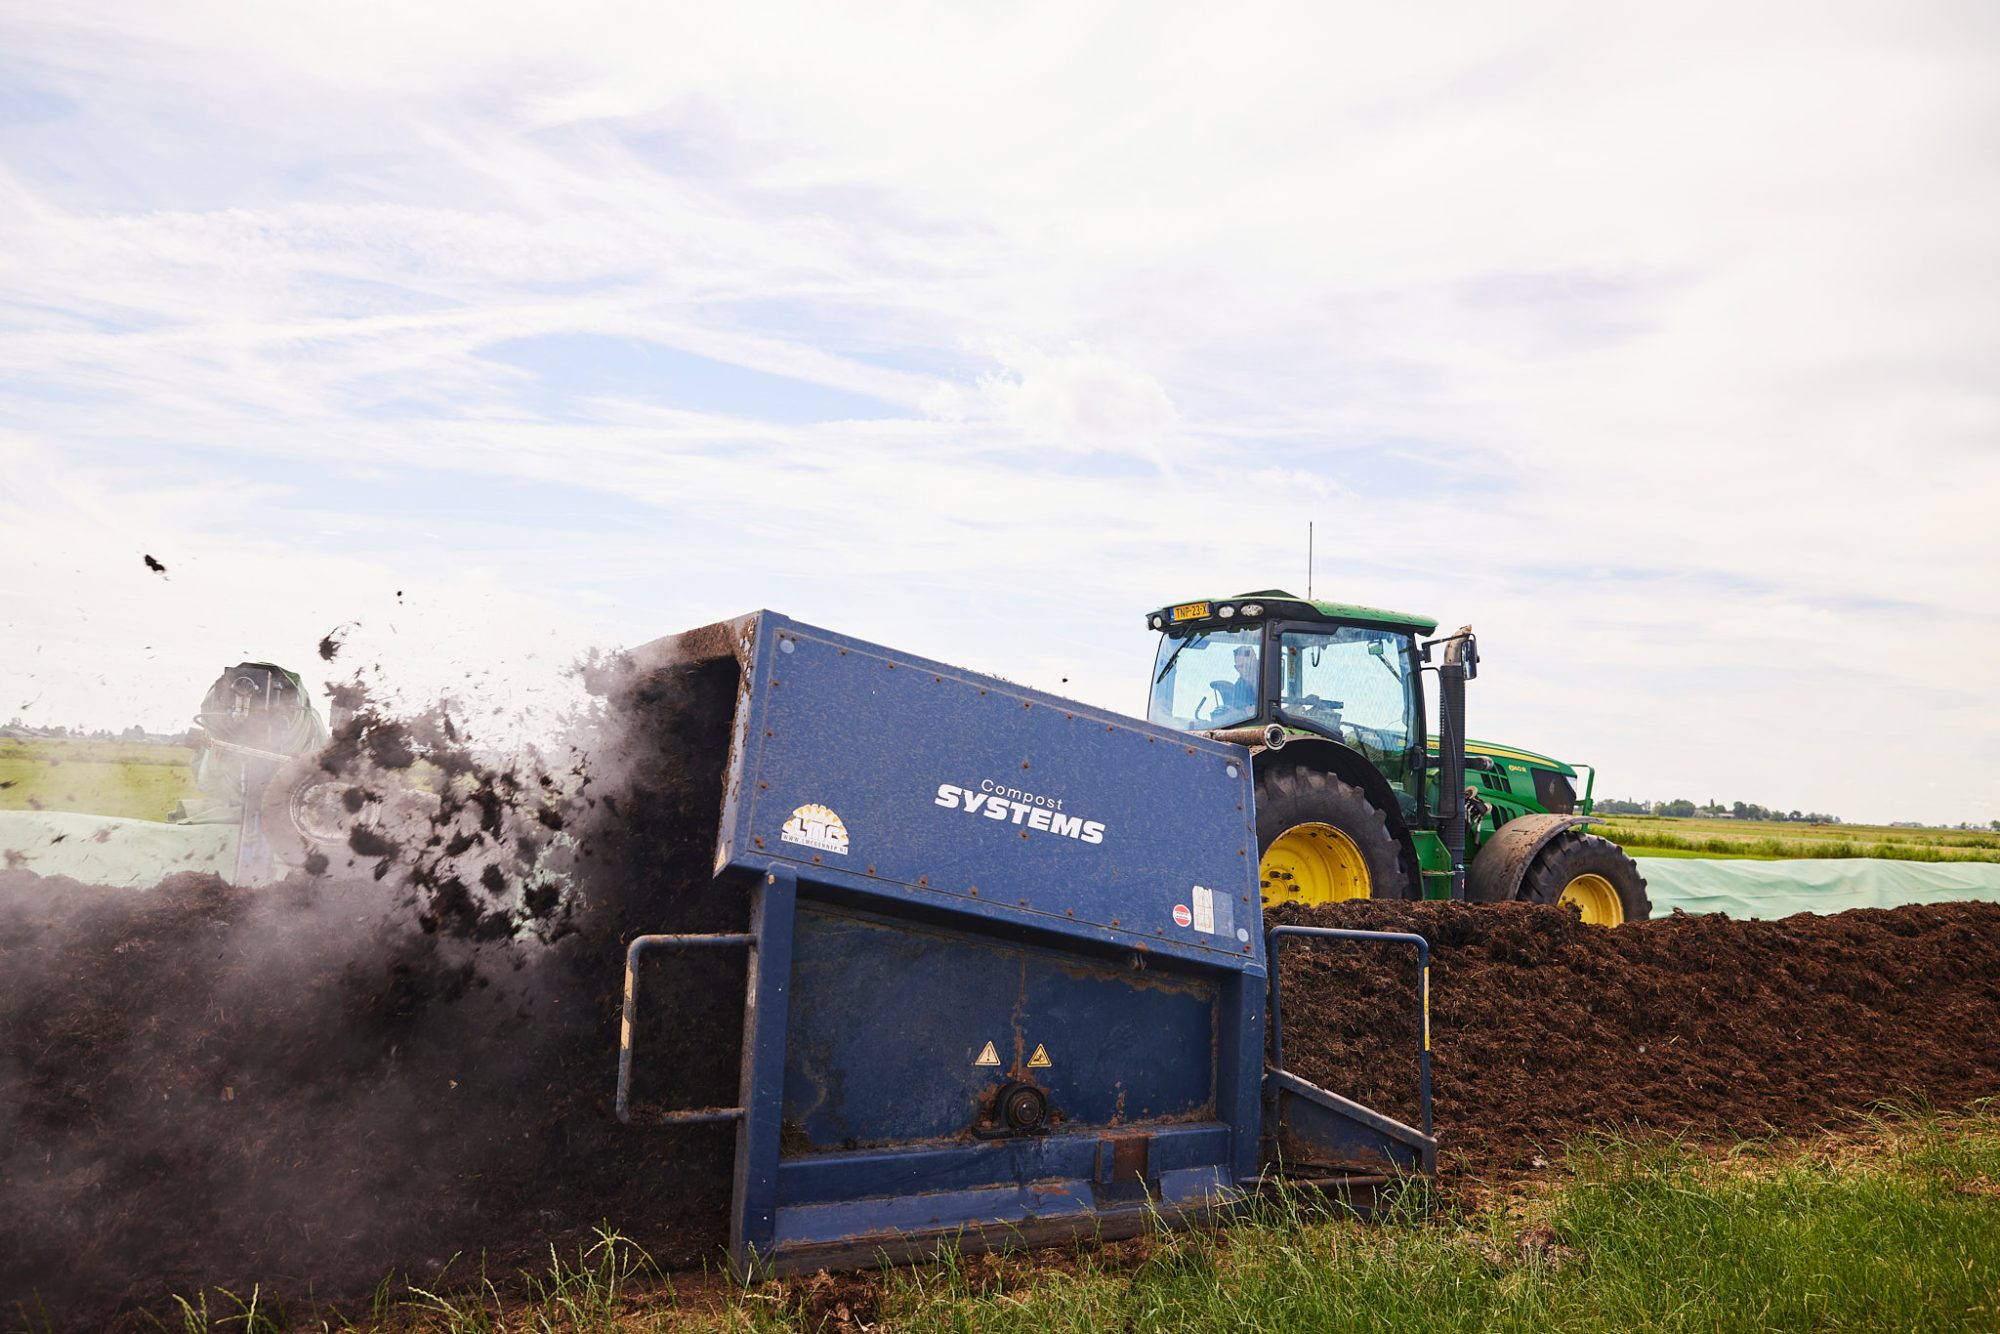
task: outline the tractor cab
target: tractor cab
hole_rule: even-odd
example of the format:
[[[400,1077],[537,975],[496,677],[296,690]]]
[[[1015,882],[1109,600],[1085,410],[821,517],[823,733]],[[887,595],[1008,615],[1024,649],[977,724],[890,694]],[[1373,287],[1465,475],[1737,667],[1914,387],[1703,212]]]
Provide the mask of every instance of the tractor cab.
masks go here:
[[[1423,763],[1424,725],[1417,637],[1436,628],[1427,618],[1355,606],[1308,601],[1277,589],[1232,598],[1179,604],[1148,614],[1148,626],[1161,632],[1148,707],[1148,721],[1185,730],[1207,732],[1276,726],[1285,734],[1320,737],[1356,751],[1387,779],[1408,815],[1415,812]]]

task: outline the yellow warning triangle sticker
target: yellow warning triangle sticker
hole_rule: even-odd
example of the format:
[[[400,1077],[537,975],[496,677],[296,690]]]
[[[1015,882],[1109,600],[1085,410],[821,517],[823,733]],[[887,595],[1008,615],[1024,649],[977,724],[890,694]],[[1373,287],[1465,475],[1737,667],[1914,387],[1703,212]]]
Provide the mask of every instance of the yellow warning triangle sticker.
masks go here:
[[[1028,1063],[1028,1068],[1050,1068],[1052,1064],[1044,1046],[1038,1043]]]
[[[990,1066],[997,1067],[1000,1063],[998,1055],[993,1043],[989,1040],[983,1047],[975,1061],[975,1066]]]

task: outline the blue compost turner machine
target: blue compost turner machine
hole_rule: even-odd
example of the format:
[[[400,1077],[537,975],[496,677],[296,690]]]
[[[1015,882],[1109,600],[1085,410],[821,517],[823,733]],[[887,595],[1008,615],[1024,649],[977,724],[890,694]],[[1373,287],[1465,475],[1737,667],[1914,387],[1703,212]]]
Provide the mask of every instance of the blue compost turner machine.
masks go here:
[[[1364,1209],[1382,1186],[1433,1174],[1427,1024],[1419,1063],[1421,1123],[1412,1127],[1285,1072],[1280,1038],[1267,1051],[1266,1018],[1278,1008],[1261,916],[1249,753],[798,623],[768,610],[644,647],[641,658],[707,672],[735,660],[736,700],[715,857],[717,881],[748,899],[746,931],[640,936],[629,942],[617,1115],[654,1124],[736,1122],[730,1246],[738,1270],[779,1273],[891,1262],[950,1244],[972,1249],[1116,1236],[1230,1212],[1277,1173],[1334,1189]],[[683,1109],[633,1106],[641,960],[651,952],[748,950],[739,1106]],[[1335,934],[1423,946],[1420,937],[1278,929],[1283,935]]]

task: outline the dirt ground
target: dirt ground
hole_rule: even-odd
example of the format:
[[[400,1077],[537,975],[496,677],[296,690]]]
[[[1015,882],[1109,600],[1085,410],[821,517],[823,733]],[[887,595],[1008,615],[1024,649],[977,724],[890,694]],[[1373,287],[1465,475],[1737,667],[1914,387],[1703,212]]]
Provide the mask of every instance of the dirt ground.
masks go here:
[[[730,1129],[621,1128],[611,1114],[624,943],[640,931],[741,929],[747,896],[709,877],[735,669],[727,662],[663,671],[608,671],[600,687],[615,725],[541,769],[490,770],[457,745],[449,719],[398,723],[361,713],[329,751],[331,762],[391,771],[420,759],[451,780],[442,807],[391,844],[259,890],[181,874],[142,894],[0,872],[0,1312],[28,1303],[57,1327],[100,1327],[203,1285],[322,1297],[370,1290],[387,1273],[427,1280],[453,1256],[484,1256],[495,1273],[610,1222],[670,1267],[711,1263],[724,1236]],[[1447,1180],[1507,1178],[1575,1132],[1600,1125],[1715,1136],[1822,1127],[1886,1097],[1950,1105],[2000,1092],[2000,905],[1919,907],[1764,923],[1681,917],[1604,932],[1549,909],[1359,904],[1284,919],[1420,931],[1432,940],[1436,1110]],[[1320,945],[1288,947],[1283,970],[1287,1064],[1308,1077],[1389,1111],[1413,1117],[1417,1028],[1409,957]],[[639,1104],[733,1103],[742,992],[740,959],[697,955],[648,965]],[[529,871],[562,845],[575,882],[566,895],[535,888]]]
[[[1579,1130],[1602,1128],[1714,1137],[1805,1131],[1837,1125],[1879,1101],[1947,1107],[2000,1093],[2000,971],[2000,904],[1925,905],[1756,922],[1684,914],[1609,931],[1585,926],[1560,910],[1508,905],[1358,903],[1312,911],[1280,910],[1273,921],[1416,932],[1431,941],[1434,1111],[1446,1176],[1500,1178],[1526,1170]],[[1406,1118],[1416,1117],[1417,1018],[1414,951],[1296,940],[1284,946],[1280,966],[1286,1064],[1314,1082]]]

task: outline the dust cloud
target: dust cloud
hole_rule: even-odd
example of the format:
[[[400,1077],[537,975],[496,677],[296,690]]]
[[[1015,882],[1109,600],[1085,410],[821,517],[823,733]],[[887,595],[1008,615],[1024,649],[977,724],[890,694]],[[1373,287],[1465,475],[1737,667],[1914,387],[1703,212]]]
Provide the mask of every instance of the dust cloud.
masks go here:
[[[283,848],[295,870],[259,887],[182,873],[140,892],[8,871],[0,879],[0,1311],[80,1329],[206,1286],[296,1295],[366,1291],[390,1273],[427,1277],[459,1254],[505,1264],[612,1221],[669,1263],[707,1257],[721,1239],[731,1136],[725,1128],[629,1129],[610,1116],[625,941],[642,930],[741,929],[744,897],[709,877],[736,672],[733,658],[680,661],[597,658],[581,668],[593,702],[558,741],[501,758],[482,752],[450,704],[398,718],[374,707],[359,681],[340,688],[331,740],[316,756],[316,820],[347,837]],[[688,1105],[733,1102],[742,1001],[740,960],[648,977],[654,1001],[642,1017],[642,1098]]]

